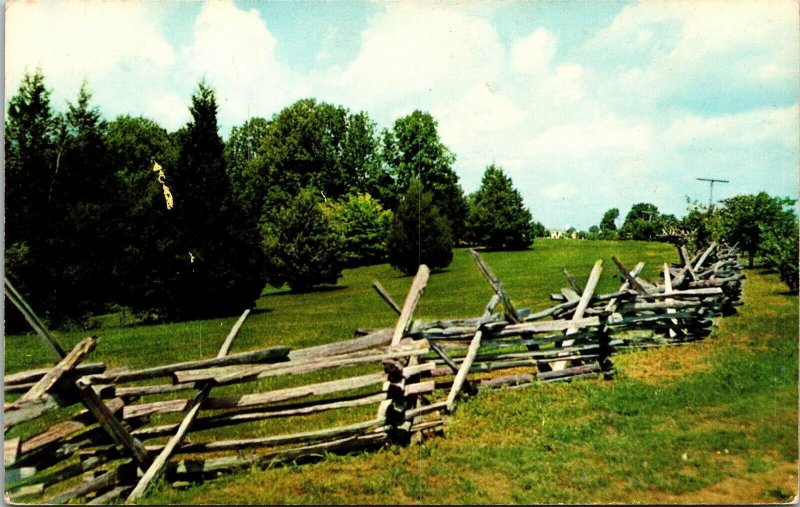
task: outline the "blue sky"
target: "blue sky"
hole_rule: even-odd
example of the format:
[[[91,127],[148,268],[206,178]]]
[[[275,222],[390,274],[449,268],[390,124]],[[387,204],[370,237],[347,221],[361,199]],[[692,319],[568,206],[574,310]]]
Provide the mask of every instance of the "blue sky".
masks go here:
[[[23,73],[41,67],[58,109],[75,96],[83,79],[88,80],[97,104],[109,119],[119,114],[145,115],[174,130],[188,120],[188,101],[199,79],[204,76],[218,94],[222,135],[251,116],[269,117],[294,101],[308,96],[368,112],[381,128],[415,109],[427,110],[438,119],[442,139],[457,155],[455,168],[467,193],[476,190],[485,166],[496,162],[510,174],[536,219],[551,227],[575,226],[584,229],[598,222],[606,208],[618,207],[624,215],[634,202],[653,202],[664,212],[684,215],[687,197],[707,201],[708,185],[695,177],[724,178],[732,182],[715,186],[715,199],[764,190],[774,195],[798,197],[798,88],[800,81],[797,3],[775,0],[636,2],[541,1],[377,2],[333,1],[225,1],[191,2],[59,0],[55,2],[15,0],[6,5],[6,99],[15,93]]]

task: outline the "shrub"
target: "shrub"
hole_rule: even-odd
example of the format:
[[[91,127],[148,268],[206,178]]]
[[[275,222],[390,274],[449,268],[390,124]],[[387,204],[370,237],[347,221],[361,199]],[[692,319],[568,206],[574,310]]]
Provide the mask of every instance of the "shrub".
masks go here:
[[[267,282],[277,288],[287,283],[292,290],[301,291],[325,283],[335,284],[341,275],[342,265],[340,253],[342,249],[342,240],[323,211],[315,192],[309,189],[303,189],[294,197],[290,198],[286,205],[272,212],[270,218],[262,227],[264,251],[266,255],[267,270]]]
[[[367,264],[382,262],[386,260],[388,249],[387,243],[393,219],[393,213],[389,210],[384,210],[380,203],[368,194],[359,193],[355,195],[349,195],[339,202],[329,201],[323,206],[323,210],[331,224],[341,237],[342,241],[342,249],[341,256],[345,265],[350,267]]]

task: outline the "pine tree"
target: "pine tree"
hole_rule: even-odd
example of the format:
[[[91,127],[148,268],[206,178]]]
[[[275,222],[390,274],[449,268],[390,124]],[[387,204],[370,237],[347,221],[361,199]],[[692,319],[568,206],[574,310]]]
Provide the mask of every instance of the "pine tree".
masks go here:
[[[15,96],[10,99],[5,125],[5,264],[6,274],[20,292],[43,313],[49,302],[51,272],[47,267],[47,241],[51,228],[48,210],[48,191],[50,184],[55,142],[54,117],[50,104],[50,93],[45,86],[44,77],[40,71],[25,75]],[[26,325],[19,313],[6,310],[6,331],[21,329]]]
[[[264,259],[255,222],[247,220],[233,201],[225,165],[224,146],[218,133],[216,97],[210,87],[201,81],[192,100],[191,121],[174,136],[178,151],[178,160],[172,171],[166,174],[166,181],[173,196],[174,207],[170,212],[176,231],[169,265],[164,268],[174,275],[163,281],[169,298],[165,303],[171,316],[193,316],[237,312],[250,306],[260,294],[265,282]]]
[[[534,233],[531,213],[525,208],[521,195],[514,187],[510,178],[506,176],[502,169],[493,164],[488,166],[483,176],[480,188],[471,196],[467,227],[473,241],[493,249],[525,249],[533,243]]]
[[[425,264],[430,268],[444,268],[451,263],[453,256],[453,242],[450,230],[450,224],[435,204],[432,193],[422,191],[422,185],[418,180],[412,179],[398,207],[395,217],[395,223],[389,238],[389,264],[407,274],[415,273],[420,264]]]
[[[52,178],[48,193],[49,210],[52,227],[48,240],[50,252],[47,263],[54,271],[51,303],[47,306],[55,321],[81,321],[90,314],[102,311],[110,301],[109,276],[113,268],[115,247],[111,234],[113,226],[113,172],[108,166],[104,138],[106,124],[98,108],[91,105],[91,93],[87,84],[83,82],[76,101],[68,104],[67,112],[57,120],[57,143]]]

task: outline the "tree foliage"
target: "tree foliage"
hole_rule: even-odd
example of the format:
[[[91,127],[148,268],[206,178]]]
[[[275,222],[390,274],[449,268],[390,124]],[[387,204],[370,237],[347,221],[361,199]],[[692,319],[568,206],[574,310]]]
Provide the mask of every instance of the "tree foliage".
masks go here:
[[[50,209],[48,198],[52,174],[52,161],[55,148],[55,131],[54,116],[50,103],[50,91],[46,89],[44,77],[39,70],[24,77],[16,94],[10,99],[5,124],[5,265],[6,273],[20,291],[41,307],[49,305],[50,279],[54,271],[49,268]],[[6,328],[16,329],[24,323],[18,312],[6,311]]]
[[[115,194],[113,174],[107,164],[107,154],[104,138],[106,123],[98,109],[91,105],[91,93],[84,82],[74,103],[68,103],[67,111],[57,123],[58,137],[51,183],[48,195],[51,231],[48,264],[53,271],[51,296],[46,306],[52,314],[52,321],[79,321],[90,313],[102,310],[112,297],[113,289],[107,280],[115,262],[116,246],[113,236],[113,200],[108,197]]]
[[[303,99],[282,110],[267,124],[249,125],[232,138],[238,143],[244,133],[256,130],[261,139],[256,157],[241,166],[241,199],[248,210],[257,210],[263,221],[269,220],[270,209],[278,206],[289,197],[296,195],[304,188],[313,187],[329,198],[337,199],[351,192],[369,192],[381,199],[387,191],[388,176],[381,167],[375,126],[366,113],[351,114],[346,108],[310,99]]]
[[[603,239],[615,239],[618,235],[616,221],[619,217],[620,213],[618,208],[611,208],[605,212],[600,222],[598,236]]]
[[[268,268],[267,280],[271,286],[278,287],[288,284],[292,290],[302,291],[321,284],[334,284],[341,275],[342,267],[341,253],[343,245],[342,238],[323,211],[317,192],[311,189],[302,189],[297,195],[292,197],[273,214],[274,219],[262,225],[263,243]]]
[[[545,226],[539,221],[535,221],[532,226],[533,238],[545,238],[549,237],[549,232]]]
[[[456,241],[462,238],[467,211],[467,203],[453,167],[455,156],[441,141],[438,133],[436,120],[428,113],[417,110],[410,114],[396,120],[391,131],[384,132],[383,141],[385,161],[391,169],[396,181],[398,192],[403,193],[409,189],[412,181],[416,180],[420,181],[424,190],[430,193],[449,223],[452,237]]]
[[[798,222],[796,216],[789,217],[785,220],[781,220],[777,227],[763,232],[762,239],[761,251],[766,264],[775,269],[778,273],[781,280],[786,284],[792,292],[797,293],[800,283],[798,276],[798,268],[800,264],[800,259],[798,253],[799,244],[798,231]]]
[[[342,247],[341,256],[345,265],[350,267],[381,262],[386,260],[388,249],[387,241],[393,220],[393,213],[383,208],[379,202],[368,194],[357,193],[349,195],[339,201],[328,200],[323,207],[325,214],[332,225],[342,239]]]
[[[679,221],[678,228],[683,231],[685,235],[684,239],[687,247],[691,251],[696,251],[707,248],[715,239],[717,227],[716,222],[716,218],[719,214],[714,213],[714,209],[705,206],[696,202],[689,202],[688,213]]]
[[[721,201],[722,206],[718,211],[719,237],[731,244],[738,243],[740,249],[748,254],[748,264],[752,268],[754,260],[762,245],[763,234],[772,230],[777,230],[794,217],[793,211],[784,208],[792,205],[795,201],[785,198],[772,197],[764,192],[754,195],[740,195]]]
[[[492,249],[507,250],[525,249],[533,243],[534,234],[531,214],[524,206],[521,194],[513,185],[512,181],[501,168],[492,164],[485,170],[480,187],[469,199],[469,213],[467,219],[468,237],[475,243],[484,245]]]
[[[268,120],[256,117],[249,119],[242,125],[233,127],[230,134],[224,150],[226,165],[234,197],[238,204],[249,217],[257,217],[261,210],[261,204],[259,196],[252,194],[259,189],[247,184],[248,165],[257,160],[258,151],[267,134],[270,124]]]
[[[167,268],[173,275],[163,281],[164,303],[172,315],[189,316],[236,312],[249,307],[260,294],[265,282],[264,261],[256,223],[245,218],[232,198],[223,153],[224,145],[218,133],[216,100],[213,91],[202,81],[192,99],[190,110],[192,119],[175,137],[178,144],[178,160],[172,171],[165,176],[174,198],[174,208],[169,212],[177,233],[170,248],[171,254]]]
[[[389,264],[407,274],[413,274],[421,263],[431,268],[443,268],[449,265],[452,260],[453,241],[450,231],[450,225],[434,202],[433,194],[423,190],[422,184],[417,180],[412,179],[409,183],[408,188],[399,204],[394,223],[389,239]]]
[[[661,231],[662,225],[658,209],[655,205],[648,203],[636,203],[628,213],[620,230],[619,234],[622,239],[627,239],[647,241],[652,241],[656,240]]]
[[[115,179],[115,192],[113,216],[117,217],[113,234],[116,250],[116,261],[110,276],[115,295],[115,302],[132,308],[135,312],[162,313],[171,306],[168,300],[169,293],[164,290],[165,281],[172,277],[172,264],[176,239],[180,233],[173,222],[172,213],[167,207],[162,187],[158,180],[158,174],[153,171],[154,163],[158,163],[166,174],[171,174],[176,164],[177,154],[167,132],[154,121],[140,117],[121,116],[108,124],[105,141],[107,147],[109,168],[113,171]]]

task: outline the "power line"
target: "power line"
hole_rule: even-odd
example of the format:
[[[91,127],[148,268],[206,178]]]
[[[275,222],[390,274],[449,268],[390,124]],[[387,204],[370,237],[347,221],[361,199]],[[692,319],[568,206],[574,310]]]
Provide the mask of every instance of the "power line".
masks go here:
[[[714,183],[717,182],[725,183],[729,183],[729,180],[725,180],[709,178],[695,178],[698,180],[703,181],[707,181],[710,183],[709,206],[710,209],[713,205],[713,191]]]

